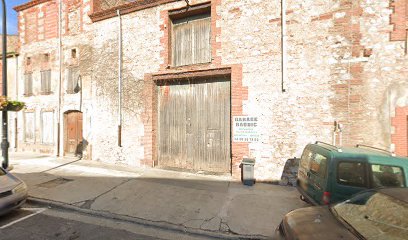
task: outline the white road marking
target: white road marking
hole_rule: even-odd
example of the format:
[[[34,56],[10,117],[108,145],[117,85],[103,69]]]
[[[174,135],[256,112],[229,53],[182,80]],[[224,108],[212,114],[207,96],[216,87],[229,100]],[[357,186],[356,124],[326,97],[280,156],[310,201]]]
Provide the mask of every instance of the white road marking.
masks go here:
[[[48,209],[44,208],[21,208],[21,210],[32,211],[34,211],[35,212],[31,214],[23,217],[0,227],[0,229],[4,229],[13,225],[19,222],[23,221],[27,219],[43,212]]]

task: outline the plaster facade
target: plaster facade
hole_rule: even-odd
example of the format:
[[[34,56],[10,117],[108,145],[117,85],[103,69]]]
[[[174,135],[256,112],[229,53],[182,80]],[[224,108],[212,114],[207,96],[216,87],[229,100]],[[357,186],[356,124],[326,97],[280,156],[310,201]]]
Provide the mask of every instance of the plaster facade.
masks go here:
[[[79,6],[78,15],[67,13],[63,19],[63,50],[68,52],[73,48],[78,48],[80,72],[83,83],[81,93],[70,95],[63,94],[62,107],[56,118],[68,110],[81,110],[84,114],[84,137],[88,142],[86,153],[89,159],[138,167],[151,167],[159,165],[156,160],[157,147],[156,142],[157,123],[155,82],[163,79],[183,76],[198,77],[209,72],[215,72],[227,69],[231,79],[231,116],[253,116],[258,118],[260,141],[249,143],[231,142],[232,174],[237,179],[240,175],[239,163],[243,157],[256,157],[255,175],[258,180],[276,180],[280,178],[287,159],[300,156],[305,145],[316,140],[332,142],[335,121],[342,125],[342,145],[364,144],[389,149],[396,145],[401,146],[401,142],[394,137],[397,122],[391,120],[401,112],[397,109],[408,106],[408,64],[406,27],[408,22],[406,11],[407,0],[391,1],[387,0],[371,1],[324,0],[310,1],[294,0],[288,1],[287,12],[288,78],[282,83],[281,42],[281,10],[280,1],[245,0],[239,1],[218,0],[206,1],[190,1],[191,6],[211,3],[211,37],[212,59],[211,63],[174,68],[169,65],[169,12],[186,8],[186,1],[152,1],[146,0],[129,3],[113,1],[108,9],[106,1],[63,1],[67,6]],[[20,65],[24,65],[24,58],[46,52],[51,52],[51,70],[58,76],[58,38],[39,27],[37,37],[27,37],[27,21],[38,21],[41,25],[41,12],[34,17],[24,17],[25,13],[55,1],[40,1],[41,3],[19,11],[21,54]],[[121,11],[123,96],[122,123],[119,122],[118,91],[118,40],[119,18],[112,9]],[[28,102],[31,109],[57,109],[58,95],[36,96],[22,99]],[[122,125],[121,146],[118,145],[118,125]],[[37,149],[39,145],[27,146],[22,143],[22,150]],[[64,55],[63,68],[70,64]],[[21,68],[20,76],[28,69]],[[70,20],[79,22],[70,25]]]

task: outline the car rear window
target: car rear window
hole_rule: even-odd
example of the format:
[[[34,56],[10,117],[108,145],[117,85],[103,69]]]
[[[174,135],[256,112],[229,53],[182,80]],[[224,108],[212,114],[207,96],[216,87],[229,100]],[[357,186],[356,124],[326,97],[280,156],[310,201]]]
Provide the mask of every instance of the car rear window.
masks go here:
[[[360,162],[340,162],[338,165],[338,169],[337,182],[340,184],[349,186],[362,187],[366,187],[367,185],[366,177],[365,164]]]
[[[309,165],[312,157],[313,156],[313,152],[309,151],[311,150],[306,149],[303,153],[301,158],[300,165],[301,167],[305,169],[309,169]]]
[[[327,158],[324,156],[317,153],[316,153],[312,159],[310,163],[310,171],[318,176],[323,177],[326,175],[327,165]]]
[[[372,164],[371,167],[372,172],[373,184],[374,187],[405,187],[405,180],[403,170],[401,167],[391,166],[386,165]]]

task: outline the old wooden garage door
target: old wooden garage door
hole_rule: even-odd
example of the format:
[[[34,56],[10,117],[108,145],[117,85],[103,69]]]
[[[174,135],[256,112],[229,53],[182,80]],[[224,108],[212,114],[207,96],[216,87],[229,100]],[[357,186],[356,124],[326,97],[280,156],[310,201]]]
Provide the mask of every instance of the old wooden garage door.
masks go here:
[[[176,81],[168,82],[158,86],[158,97],[159,101],[158,106],[158,126],[159,130],[158,139],[158,154],[159,166],[195,170],[202,170],[212,172],[229,172],[231,163],[230,152],[230,81],[227,79],[207,79],[205,80],[196,80],[192,83],[185,81]]]

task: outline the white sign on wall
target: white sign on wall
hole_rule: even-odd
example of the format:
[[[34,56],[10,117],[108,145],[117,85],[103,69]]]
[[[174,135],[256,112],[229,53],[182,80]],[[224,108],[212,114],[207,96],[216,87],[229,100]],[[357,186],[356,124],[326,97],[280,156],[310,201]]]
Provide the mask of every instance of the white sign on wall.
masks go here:
[[[244,116],[234,116],[233,119],[233,141],[236,142],[258,142],[259,140],[258,125],[258,117]]]

